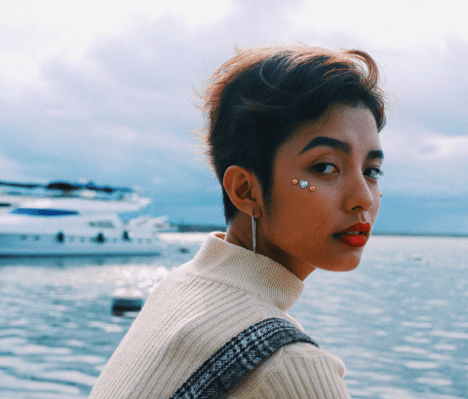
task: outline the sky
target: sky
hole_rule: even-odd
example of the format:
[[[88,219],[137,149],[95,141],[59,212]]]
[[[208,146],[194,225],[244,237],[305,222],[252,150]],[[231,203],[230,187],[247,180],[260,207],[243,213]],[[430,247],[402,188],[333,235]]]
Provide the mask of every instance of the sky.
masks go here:
[[[148,211],[155,215],[168,215],[171,222],[223,225],[224,221],[219,186],[205,158],[199,141],[194,132],[204,126],[205,120],[198,106],[205,81],[221,64],[234,55],[236,48],[272,42],[303,43],[331,48],[358,48],[371,54],[381,69],[388,100],[387,124],[380,136],[385,158],[380,185],[384,195],[375,231],[399,232],[468,233],[468,30],[464,19],[466,6],[462,0],[431,1],[319,0],[205,0],[139,1],[99,0],[72,2],[57,0],[1,0],[0,8],[0,181],[36,182],[89,180],[99,185],[139,186],[143,195],[154,199]]]

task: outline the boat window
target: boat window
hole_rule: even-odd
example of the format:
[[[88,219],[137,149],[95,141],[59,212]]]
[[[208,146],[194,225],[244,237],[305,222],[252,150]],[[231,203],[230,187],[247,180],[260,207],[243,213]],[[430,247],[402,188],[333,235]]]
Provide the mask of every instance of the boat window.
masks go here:
[[[35,241],[39,241],[40,240],[40,236],[38,235],[34,235],[34,239]]]
[[[92,221],[88,223],[91,227],[108,228],[114,228],[114,226],[112,222],[110,221]]]
[[[66,210],[50,209],[28,208],[18,208],[11,211],[11,214],[25,215],[46,217],[51,216],[64,216],[77,215],[80,213],[76,211]]]
[[[8,207],[12,205],[9,203],[0,203],[0,207]]]

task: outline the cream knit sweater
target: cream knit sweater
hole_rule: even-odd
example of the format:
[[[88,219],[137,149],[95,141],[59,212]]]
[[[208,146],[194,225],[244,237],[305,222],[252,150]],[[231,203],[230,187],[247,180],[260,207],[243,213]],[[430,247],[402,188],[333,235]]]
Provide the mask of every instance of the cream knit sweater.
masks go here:
[[[193,260],[171,272],[155,289],[103,371],[91,394],[92,399],[118,399],[169,398],[195,370],[219,348],[233,337],[248,327],[264,319],[276,317],[288,320],[302,330],[300,324],[285,312],[298,300],[303,288],[303,282],[282,266],[268,258],[224,241],[224,233],[212,233]],[[248,375],[228,394],[228,398],[350,398],[343,379],[344,365],[340,360],[326,351],[305,343],[295,343],[282,348]]]

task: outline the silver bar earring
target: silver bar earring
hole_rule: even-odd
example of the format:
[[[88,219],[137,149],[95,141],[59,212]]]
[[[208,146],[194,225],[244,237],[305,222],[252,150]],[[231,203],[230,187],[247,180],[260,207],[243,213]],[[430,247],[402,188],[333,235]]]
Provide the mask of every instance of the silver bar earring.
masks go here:
[[[256,225],[255,214],[255,210],[253,210],[252,213],[252,238],[253,252],[256,253],[256,243],[257,239],[256,234]]]

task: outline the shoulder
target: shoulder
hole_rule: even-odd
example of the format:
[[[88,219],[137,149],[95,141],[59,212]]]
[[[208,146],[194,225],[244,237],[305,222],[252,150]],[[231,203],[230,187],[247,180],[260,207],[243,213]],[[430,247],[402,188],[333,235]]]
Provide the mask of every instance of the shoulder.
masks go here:
[[[300,362],[305,362],[309,364],[316,364],[318,370],[321,368],[325,368],[330,369],[340,377],[344,377],[345,371],[345,366],[341,359],[323,349],[314,347],[313,345],[305,343],[297,343],[295,344],[286,346],[283,348],[283,353],[279,354],[278,358],[286,364],[300,364]]]
[[[306,343],[295,343],[282,348],[266,361],[259,365],[232,390],[227,398],[252,398],[256,397],[269,398],[285,397],[296,398],[326,398],[341,399],[350,398],[344,380],[345,366],[341,360],[327,351]]]

